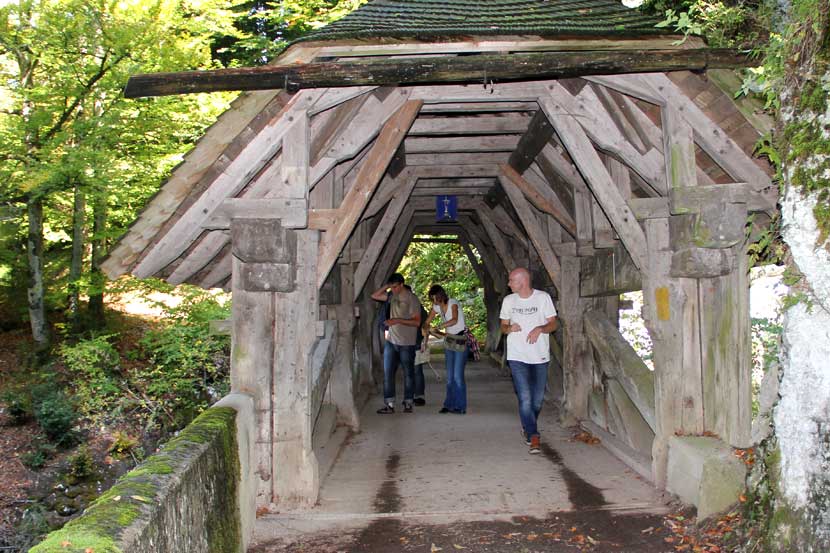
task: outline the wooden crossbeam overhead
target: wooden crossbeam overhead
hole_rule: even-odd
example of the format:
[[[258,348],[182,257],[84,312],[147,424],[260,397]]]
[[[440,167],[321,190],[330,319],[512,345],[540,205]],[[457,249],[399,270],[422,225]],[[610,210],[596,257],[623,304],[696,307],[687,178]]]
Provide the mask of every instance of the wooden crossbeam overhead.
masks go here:
[[[461,186],[457,187],[448,187],[440,191],[440,194],[461,196],[465,195],[482,196],[492,189],[492,186]],[[430,196],[434,196],[439,193],[434,189],[422,189],[416,188],[413,192],[413,196],[417,197]]]
[[[582,175],[621,239],[634,262],[640,270],[645,270],[647,259],[645,248],[646,241],[644,233],[630,209],[625,202],[590,140],[581,126],[571,115],[567,115],[567,110],[552,97],[539,99],[540,105],[548,116],[556,131]]]
[[[203,231],[202,224],[225,199],[234,196],[259,173],[262,168],[272,159],[282,146],[282,139],[296,117],[307,117],[306,111],[325,94],[325,90],[304,91],[293,98],[283,109],[277,117],[258,134],[251,139],[244,149],[216,178],[211,185],[177,221],[148,250],[146,254],[133,269],[133,275],[143,278],[154,275],[184,252]]]
[[[387,250],[387,255],[380,258],[372,269],[371,279],[374,286],[379,286],[389,274],[399,261],[398,255],[402,256],[406,249],[409,237],[411,237],[414,226],[414,211],[407,205],[395,225],[394,229],[387,242],[390,246]]]
[[[759,191],[772,189],[772,182],[768,174],[748,155],[717,125],[665,75],[644,75],[643,79],[647,82],[665,98],[666,102],[675,106],[694,131],[695,142],[718,164],[737,181],[747,182]]]
[[[356,43],[338,44],[330,44],[326,42],[313,42],[313,53],[304,55],[304,61],[319,61],[335,57],[339,58],[383,56],[424,55],[470,53],[501,53],[524,52],[606,50],[660,50],[676,46],[676,38],[672,36],[651,36],[645,39],[617,37],[612,41],[607,39],[565,38],[541,38],[524,36],[519,39],[512,37],[503,38],[497,37],[480,37],[475,40],[452,40],[441,42],[414,43],[407,41],[379,44]],[[685,45],[697,48],[705,46],[703,40],[696,37],[689,37]]]
[[[421,137],[407,138],[405,142],[405,149],[407,154],[452,152],[473,152],[514,151],[520,139],[517,135],[481,135],[466,137],[445,137],[427,138]]]
[[[561,289],[561,268],[558,260],[551,248],[546,236],[542,231],[537,218],[530,204],[513,179],[518,174],[510,167],[505,164],[502,168],[503,172],[500,178],[502,186],[516,211],[548,274],[557,289]]]
[[[540,109],[535,114],[527,129],[516,148],[511,155],[508,164],[515,169],[518,174],[522,174],[530,165],[542,149],[549,141],[553,135],[553,128],[547,118]]]
[[[519,101],[513,102],[501,101],[503,102],[446,102],[429,104],[425,104],[421,112],[422,114],[489,113],[514,112],[534,112],[538,109],[538,105],[533,101],[527,101],[523,102]]]
[[[610,74],[745,67],[756,63],[747,55],[734,50],[695,48],[656,50],[556,52],[459,56],[410,59],[374,59],[370,62],[323,62],[173,73],[142,74],[131,77],[123,93],[128,98],[214,91],[283,89],[294,90],[329,87],[426,83],[480,82],[484,75],[493,80],[547,79]]]
[[[460,117],[419,117],[413,125],[409,132],[410,136],[476,135],[497,134],[521,134],[527,130],[530,117],[522,114],[509,114],[511,115],[488,116],[483,115]]]
[[[355,183],[349,191],[340,206],[340,221],[336,228],[325,234],[320,246],[318,265],[318,288],[322,286],[342,249],[367,205],[394,154],[417,115],[422,102],[410,99],[384,126],[360,170]]]
[[[386,88],[374,91],[361,105],[359,110],[350,120],[348,125],[344,125],[338,128],[338,134],[331,140],[327,141],[328,148],[321,151],[319,158],[310,170],[310,188],[314,186],[339,163],[355,158],[363,149],[375,139],[384,122],[397,112],[408,98],[410,92],[405,89],[393,90]]]
[[[372,270],[376,264],[379,256],[398,222],[417,180],[410,177],[403,186],[399,188],[374,232],[368,246],[365,249],[354,275],[354,299],[356,302]]]
[[[576,227],[575,223],[568,213],[560,209],[556,204],[553,193],[547,186],[537,185],[523,178],[512,166],[506,165],[502,169],[505,175],[540,211],[547,213],[554,217],[559,224],[569,232],[572,236],[576,236]]]
[[[406,158],[407,165],[412,167],[419,166],[433,166],[444,165],[448,166],[463,165],[479,165],[483,164],[495,167],[499,164],[507,162],[510,154],[505,152],[476,152],[474,153],[441,153],[419,154],[409,154]]]
[[[506,275],[511,268],[505,267],[505,261],[499,258],[490,247],[487,242],[485,234],[481,228],[468,216],[460,216],[459,222],[470,241],[479,253],[486,269],[490,274],[494,281],[498,280],[496,277],[500,275]]]
[[[651,189],[651,195],[666,195],[667,192],[662,151],[652,148],[644,155],[637,151],[614,123],[611,117],[590,87],[584,87],[577,96],[572,96],[560,83],[552,82],[547,85],[560,108],[577,119],[585,132],[599,148],[616,156],[644,179]]]
[[[426,179],[418,179],[417,184],[417,189],[433,189],[437,194],[441,194],[440,190],[434,190],[452,186],[459,187],[487,187],[495,185],[497,181],[495,177],[491,178],[448,178]]]
[[[630,137],[639,136],[647,147],[659,149],[663,148],[663,132],[640,108],[631,97],[598,84],[594,84],[594,89],[599,97],[606,95],[617,102],[620,112],[619,118],[625,118],[634,132],[626,135]],[[703,185],[710,185],[715,183],[701,167],[696,166],[697,181]]]
[[[498,229],[493,220],[492,211],[487,205],[482,202],[477,211],[478,217],[486,233],[494,247],[497,253],[503,261],[506,267],[518,267],[501,231]]]
[[[400,187],[410,179],[415,178],[407,167],[397,177],[393,177],[387,173],[384,177],[366,209],[364,211],[363,218],[365,219],[376,215],[392,198]]]

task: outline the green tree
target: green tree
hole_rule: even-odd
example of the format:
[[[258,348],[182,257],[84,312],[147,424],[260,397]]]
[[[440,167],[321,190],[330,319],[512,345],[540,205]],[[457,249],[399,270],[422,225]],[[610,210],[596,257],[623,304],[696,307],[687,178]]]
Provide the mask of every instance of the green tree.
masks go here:
[[[428,289],[434,284],[439,284],[445,288],[450,297],[458,299],[463,307],[467,325],[480,341],[484,342],[486,334],[486,309],[484,304],[482,286],[463,248],[457,243],[415,242],[410,244],[399,268],[425,308],[429,309],[431,305],[427,296]]]
[[[309,31],[320,27],[347,14],[368,0],[253,0],[235,6],[234,10],[238,15],[235,25],[239,32],[235,35],[217,37],[213,45],[215,57],[227,65],[260,65],[269,62],[291,42]]]
[[[67,256],[74,235],[77,241],[91,234],[93,263],[101,262],[108,238],[120,234],[124,225],[131,221],[164,175],[228,101],[226,95],[133,101],[125,100],[121,93],[129,74],[211,67],[210,39],[218,34],[235,34],[225,0],[180,1],[168,0],[139,0],[132,2],[101,0],[18,0],[0,8],[0,167],[0,197],[6,215],[3,239],[11,250],[24,250],[18,244],[25,240],[28,259],[28,313],[36,349],[44,353],[50,346],[44,283],[66,276]],[[73,298],[84,280],[77,266],[72,272]],[[86,285],[96,280],[100,294],[101,280],[93,270],[86,275]],[[75,250],[76,259],[86,251],[86,245]],[[85,231],[88,219],[94,220],[92,232]]]

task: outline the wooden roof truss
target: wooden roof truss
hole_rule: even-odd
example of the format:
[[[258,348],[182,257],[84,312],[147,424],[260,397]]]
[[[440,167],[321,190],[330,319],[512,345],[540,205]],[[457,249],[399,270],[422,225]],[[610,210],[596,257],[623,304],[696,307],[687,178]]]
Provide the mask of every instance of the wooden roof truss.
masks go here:
[[[759,133],[715,85],[694,73],[617,75],[486,85],[365,86],[249,93],[211,129],[166,184],[108,258],[104,269],[113,277],[129,271],[139,277],[160,276],[175,284],[187,282],[206,287],[228,286],[232,264],[228,230],[231,217],[282,217],[284,226],[322,230],[316,283],[322,287],[336,262],[355,262],[352,298],[356,301],[370,280],[383,278],[393,269],[415,233],[453,233],[470,254],[472,245],[482,258],[473,265],[499,283],[510,268],[526,262],[540,266],[558,288],[561,255],[584,256],[622,244],[637,267],[645,268],[647,252],[641,221],[671,212],[673,187],[730,185],[745,192],[750,211],[766,212],[775,208],[776,194],[767,165],[750,154]],[[458,194],[461,217],[455,225],[436,224],[432,215],[435,194]]]

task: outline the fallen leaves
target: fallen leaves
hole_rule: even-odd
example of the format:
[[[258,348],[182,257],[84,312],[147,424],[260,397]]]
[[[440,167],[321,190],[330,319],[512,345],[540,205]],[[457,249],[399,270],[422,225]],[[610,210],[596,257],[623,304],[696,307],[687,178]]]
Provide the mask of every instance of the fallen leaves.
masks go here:
[[[596,445],[600,443],[600,439],[596,437],[590,433],[586,431],[582,431],[572,436],[572,441],[579,441],[585,443],[589,445]]]
[[[733,454],[739,459],[748,467],[754,466],[755,460],[755,455],[754,448],[749,448],[747,449],[734,449]]]

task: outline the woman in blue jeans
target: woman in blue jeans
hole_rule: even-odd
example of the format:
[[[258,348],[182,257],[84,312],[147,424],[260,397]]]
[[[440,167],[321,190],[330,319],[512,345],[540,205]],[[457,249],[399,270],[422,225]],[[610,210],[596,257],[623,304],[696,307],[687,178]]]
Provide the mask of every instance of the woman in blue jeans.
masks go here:
[[[433,285],[428,292],[429,298],[432,302],[433,306],[423,326],[424,336],[430,331],[430,324],[436,315],[440,315],[442,322],[432,331],[443,331],[445,342],[445,356],[447,375],[446,397],[442,408],[439,413],[465,414],[467,405],[464,371],[468,353],[467,349],[466,328],[463,311],[458,301],[450,298],[444,288],[439,285]],[[426,339],[422,347],[428,347]]]

